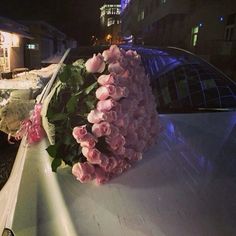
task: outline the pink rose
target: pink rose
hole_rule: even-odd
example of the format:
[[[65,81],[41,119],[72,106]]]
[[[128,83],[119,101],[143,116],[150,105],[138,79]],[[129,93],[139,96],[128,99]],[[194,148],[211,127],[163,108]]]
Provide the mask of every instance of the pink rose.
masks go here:
[[[108,100],[100,101],[97,103],[97,110],[100,111],[104,112],[109,111],[114,107],[116,106],[116,102],[112,99],[106,99]]]
[[[105,63],[103,59],[103,56],[99,53],[96,57],[95,53],[92,58],[88,59],[86,63],[85,64],[86,70],[90,73],[102,73],[104,71],[105,67]]]
[[[141,138],[145,138],[147,136],[147,132],[149,132],[142,126],[140,126],[139,128],[138,126],[137,133],[139,140]]]
[[[110,125],[111,131],[110,135],[108,136],[112,137],[117,136],[119,134],[119,130],[116,126],[112,125]]]
[[[107,115],[104,113],[95,109],[96,110],[91,110],[87,117],[87,120],[91,123],[98,123],[102,121],[107,119]]]
[[[131,50],[127,50],[129,51],[126,51],[126,56],[131,57],[136,57],[138,55],[136,51]]]
[[[118,175],[122,173],[131,167],[131,166],[128,161],[124,160],[120,160],[119,163],[116,168],[115,167],[112,171],[113,174]]]
[[[124,136],[123,136],[120,134],[119,134],[115,136],[110,137],[112,136],[106,137],[106,141],[109,145],[112,148],[110,149],[116,150],[122,146],[124,146],[125,142],[125,140]]]
[[[128,132],[126,136],[126,142],[130,145],[136,145],[137,144],[139,139],[138,138],[137,134],[134,130],[133,132],[130,130],[128,130]]]
[[[107,50],[105,50],[102,54],[104,58],[104,60],[110,63],[117,60],[121,57],[121,53],[119,48],[115,45],[113,45]]]
[[[119,155],[124,155],[125,153],[125,147],[124,146],[120,146],[117,150],[116,148],[116,154]]]
[[[106,115],[106,119],[103,120],[110,123],[117,120],[117,115],[116,111],[112,111],[114,110],[107,112],[103,113]]]
[[[97,80],[99,84],[103,86],[106,85],[115,84],[114,76],[111,74],[107,75],[102,75],[97,79],[99,80]]]
[[[98,100],[105,100],[109,97],[114,95],[116,91],[116,89],[114,85],[107,85],[99,87],[96,91],[96,96]]]
[[[119,87],[119,86],[115,88],[115,92],[111,95],[110,95],[114,100],[118,100],[124,97],[127,97],[129,93],[127,92],[129,92],[127,88],[125,87]]]
[[[97,124],[93,124],[92,129],[93,134],[97,137],[105,136],[110,135],[111,131],[110,123],[106,122],[102,122]]]
[[[87,125],[83,125],[83,126],[74,127],[72,134],[73,136],[76,140],[79,139],[83,138],[87,133],[86,126]]]
[[[145,150],[146,145],[147,141],[146,143],[145,141],[141,139],[140,138],[134,147],[135,150],[141,153],[142,152]]]
[[[91,133],[87,133],[82,139],[77,140],[78,143],[80,143],[81,147],[94,148],[96,144],[97,140]]]
[[[115,62],[117,63],[113,63],[109,64],[108,69],[109,72],[112,73],[116,74],[120,74],[124,72],[124,68],[122,67],[121,66],[119,62]]]
[[[102,162],[100,166],[107,172],[111,172],[118,164],[118,162],[116,158],[112,156],[108,158],[108,162],[106,161],[107,162]]]
[[[105,183],[109,180],[109,176],[108,175],[102,168],[98,167],[96,167],[95,172],[95,180],[97,184],[101,184]]]
[[[135,108],[134,103],[132,98],[131,100],[130,96],[128,99],[122,99],[119,104],[120,104],[123,115],[124,114],[130,113],[129,112],[134,110]]]
[[[129,80],[131,76],[131,72],[129,70],[125,70],[122,74],[118,75],[120,76],[120,79],[121,77],[123,81],[124,79],[124,82],[130,81]]]
[[[103,157],[100,151],[95,148],[90,149],[86,147],[83,147],[82,150],[82,154],[86,157],[88,162],[92,164],[101,164],[102,162]]]
[[[125,115],[125,116],[118,118],[114,123],[117,127],[122,128],[127,128],[129,124],[129,116]]]
[[[127,159],[131,161],[137,161],[142,159],[142,153],[138,152],[137,153],[134,149],[128,148],[126,148],[125,153],[126,154],[124,154]]]
[[[95,169],[92,165],[86,162],[84,163],[77,163],[73,165],[72,169],[72,173],[76,178],[78,180],[82,183],[90,181],[94,179]]]
[[[109,158],[105,155],[102,155],[102,159],[100,164],[99,165],[100,167],[105,168],[107,165],[108,167],[109,162]]]

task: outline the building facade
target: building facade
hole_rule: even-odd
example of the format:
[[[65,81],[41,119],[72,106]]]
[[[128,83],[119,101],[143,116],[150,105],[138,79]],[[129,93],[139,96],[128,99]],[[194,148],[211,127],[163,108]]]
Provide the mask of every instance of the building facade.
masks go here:
[[[101,32],[102,30],[101,39],[101,43],[112,44],[116,44],[120,43],[121,39],[121,21],[120,17],[121,9],[121,5],[119,4],[105,4],[100,8],[101,14],[100,13]]]
[[[202,56],[225,71],[229,76],[235,76],[231,68],[236,67],[236,34],[235,30],[236,18],[236,1],[232,0],[151,0],[143,0],[121,0],[122,8],[121,21],[122,19],[122,33],[123,37],[132,37],[134,43],[141,43],[158,46],[170,46],[179,47],[193,52]]]
[[[69,38],[62,32],[57,29],[53,26],[45,22],[41,21],[25,21],[17,22],[10,19],[4,17],[0,17],[0,77],[5,78],[10,78],[12,73],[16,69],[30,69],[41,68],[44,61],[50,58],[58,55],[58,59],[64,53],[67,48],[73,48],[77,47],[77,42],[74,40]]]
[[[63,53],[68,46],[67,39],[66,35],[57,29],[53,26],[43,21],[22,21],[22,23],[28,27],[31,35],[34,38],[27,42],[26,46],[25,57],[25,63],[28,68],[37,68],[41,67],[41,63],[48,58],[52,57],[54,55]]]
[[[29,32],[29,28],[10,19],[4,17],[0,17],[0,74],[3,75],[9,73],[16,68],[21,68],[25,66],[24,59],[24,51],[25,43],[32,38]]]

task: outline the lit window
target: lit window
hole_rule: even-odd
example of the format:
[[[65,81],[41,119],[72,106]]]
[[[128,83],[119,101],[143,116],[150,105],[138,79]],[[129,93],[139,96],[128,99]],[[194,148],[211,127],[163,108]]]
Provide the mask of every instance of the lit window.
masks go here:
[[[194,27],[192,32],[194,33],[192,34],[197,34],[199,31],[199,27]]]
[[[192,46],[196,46],[197,44],[199,30],[199,26],[195,26],[197,27],[192,28],[192,36],[191,41],[192,43],[191,42]]]
[[[115,20],[112,18],[108,18],[107,23],[107,27],[111,26],[111,25],[115,24]]]
[[[196,46],[197,42],[198,35],[196,34],[193,35],[193,40],[192,45],[195,46]]]
[[[27,49],[32,50],[38,50],[38,44],[28,44],[26,45]]]
[[[142,10],[141,15],[140,19],[141,17],[141,20],[144,20],[145,15],[144,10]]]

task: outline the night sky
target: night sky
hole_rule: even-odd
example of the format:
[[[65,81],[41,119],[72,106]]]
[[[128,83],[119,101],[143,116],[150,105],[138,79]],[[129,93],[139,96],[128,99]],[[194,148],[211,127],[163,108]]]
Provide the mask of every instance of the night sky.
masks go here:
[[[37,0],[39,1],[31,0],[1,0],[0,15],[16,20],[43,20],[53,25],[65,33],[70,37],[74,38],[78,41],[79,45],[84,45],[89,44],[92,35],[99,36],[100,27],[99,20],[100,9],[99,9],[104,2],[109,3],[119,3],[119,0],[112,0],[108,1],[100,0]]]

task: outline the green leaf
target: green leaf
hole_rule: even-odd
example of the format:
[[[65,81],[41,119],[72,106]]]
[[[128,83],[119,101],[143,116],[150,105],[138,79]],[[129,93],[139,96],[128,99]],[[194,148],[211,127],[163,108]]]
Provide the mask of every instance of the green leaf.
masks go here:
[[[61,159],[55,158],[54,159],[51,164],[52,170],[54,172],[56,172],[58,167],[61,165],[62,161]]]
[[[93,90],[97,87],[98,83],[96,82],[94,83],[88,87],[84,90],[84,93],[87,95]]]
[[[51,157],[56,157],[57,151],[57,146],[55,145],[52,145],[48,146],[46,150]]]
[[[54,116],[54,112],[50,109],[48,109],[47,112],[46,116],[49,120],[50,119]]]
[[[64,120],[68,118],[68,114],[62,113],[57,113],[53,115],[50,119],[50,121],[59,121]]]
[[[76,93],[75,92],[74,96],[78,96],[84,92],[82,91],[80,91]]]
[[[71,65],[76,66],[82,68],[84,68],[84,60],[83,59],[79,59],[77,60]]]
[[[71,134],[70,135],[66,135],[64,138],[64,144],[66,145],[70,145],[73,141],[74,138],[73,138]]]
[[[66,65],[68,66],[65,66],[63,70],[59,76],[60,81],[64,83],[68,81],[68,80],[71,76],[71,70],[70,66]]]
[[[78,82],[78,84],[82,86],[84,83],[84,76],[83,78],[81,74],[77,74],[76,78],[76,82]]]
[[[69,100],[66,105],[66,108],[69,113],[71,113],[75,112],[75,111],[77,107],[77,97],[73,96],[69,99]]]
[[[93,110],[95,107],[95,101],[89,100],[85,102],[86,104],[89,109],[89,110]]]

